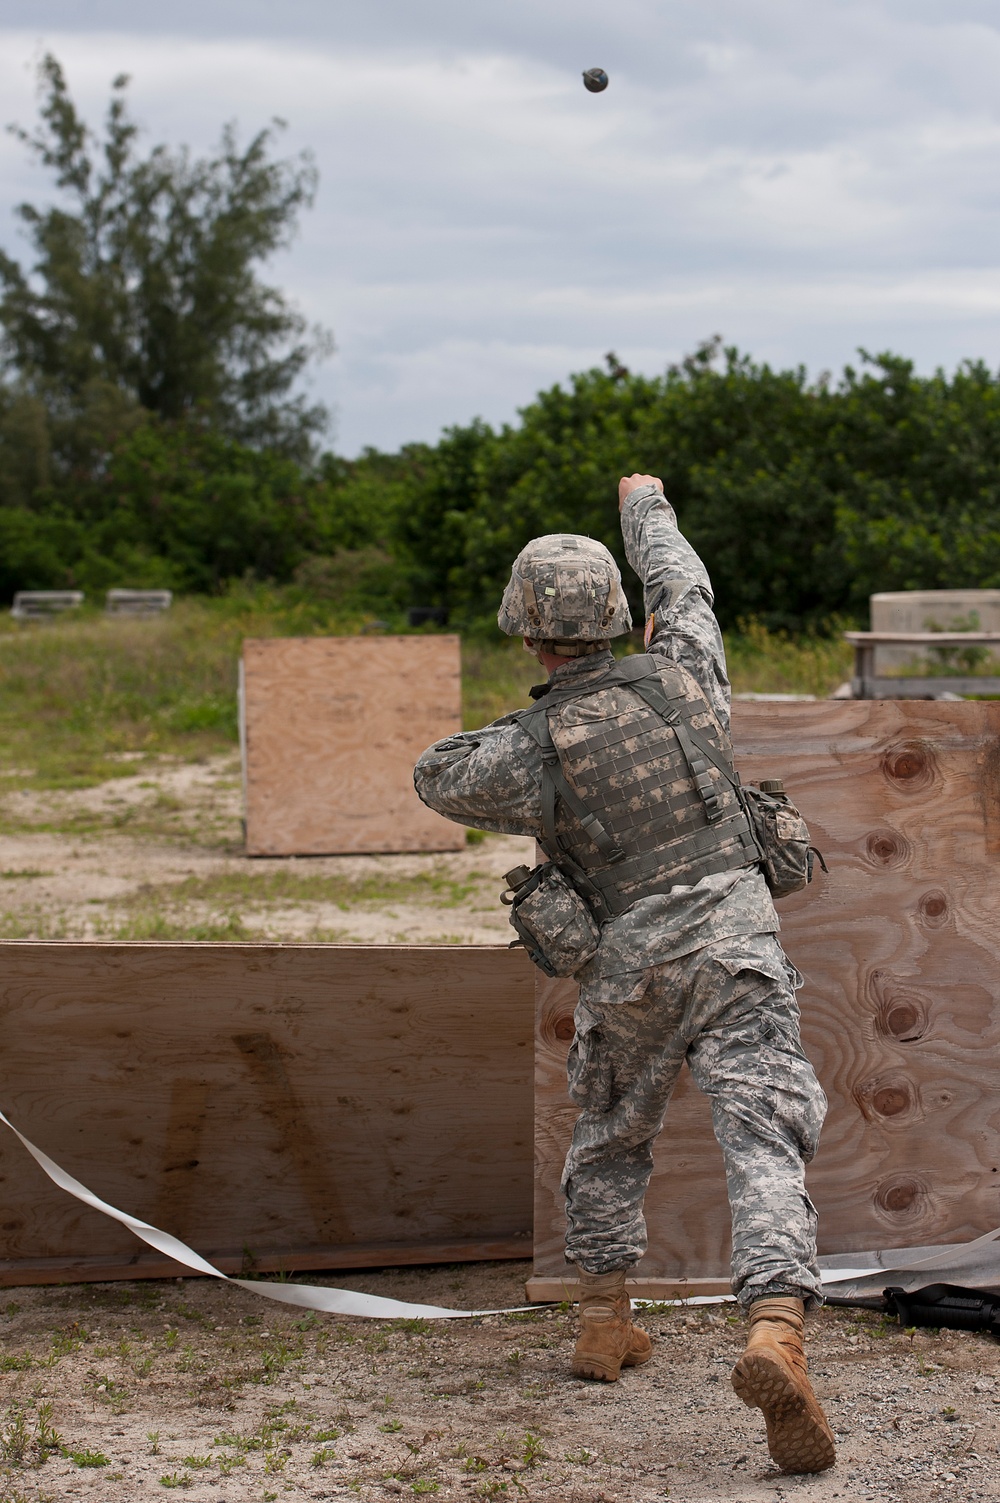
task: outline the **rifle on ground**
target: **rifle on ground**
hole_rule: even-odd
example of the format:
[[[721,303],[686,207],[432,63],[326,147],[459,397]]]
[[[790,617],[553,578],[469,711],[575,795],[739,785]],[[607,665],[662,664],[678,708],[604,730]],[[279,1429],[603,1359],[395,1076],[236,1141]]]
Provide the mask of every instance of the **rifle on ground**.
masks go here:
[[[825,1296],[825,1302],[828,1306],[872,1310],[882,1314],[895,1316],[903,1328],[944,1328],[989,1333],[1000,1337],[1000,1290],[976,1289],[941,1283],[910,1291],[894,1286],[886,1287],[880,1296]]]

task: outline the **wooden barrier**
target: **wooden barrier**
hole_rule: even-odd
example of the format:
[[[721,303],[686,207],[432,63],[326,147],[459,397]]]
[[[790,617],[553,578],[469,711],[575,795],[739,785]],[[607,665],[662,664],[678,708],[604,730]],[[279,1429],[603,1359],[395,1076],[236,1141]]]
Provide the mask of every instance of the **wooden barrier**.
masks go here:
[[[531,1224],[531,1051],[534,972],[524,954],[501,947],[52,943],[0,942],[0,1105],[22,1132],[104,1199],[184,1239],[225,1271],[356,1267],[529,1256]],[[0,1131],[0,1284],[166,1276],[183,1270],[144,1247],[121,1226],[56,1189],[10,1133]]]
[[[413,789],[413,764],[430,743],[461,730],[460,639],[456,636],[382,637],[261,639],[245,641],[241,672],[241,744],[243,748],[247,854],[259,856],[454,850],[464,846],[465,830],[424,806]]]
[[[809,1184],[820,1213],[821,1253],[966,1240],[1000,1224],[1000,1083],[995,1064],[1000,1028],[1000,704],[903,701],[736,705],[733,736],[744,781],[781,776],[830,864],[830,875],[779,905],[783,943],[807,979],[801,998],[804,1042],[831,1103]],[[729,1219],[720,1154],[713,1139],[709,1109],[685,1070],[667,1115],[647,1204],[650,1249],[638,1269],[637,1290],[663,1298],[679,1292],[718,1292],[728,1288]],[[536,1059],[536,1187],[533,1298],[561,1297],[574,1272],[563,1260],[564,1203],[557,1184],[576,1112],[566,1099],[564,1061],[571,1035],[575,985],[551,981],[538,987]]]
[[[531,1191],[529,1046],[534,972],[523,953],[499,947],[223,946],[7,942],[0,945],[0,1104],[24,1132],[103,1197],[181,1236],[229,1272],[242,1265],[306,1269],[518,1255],[528,1248]],[[1000,704],[902,701],[737,705],[733,729],[746,780],[782,775],[830,862],[831,874],[780,905],[785,946],[808,980],[801,997],[805,1043],[830,1099],[830,1114],[809,1184],[820,1210],[823,1252],[964,1240],[1000,1224],[1000,1086],[993,1061],[1000,1038],[1000,874]],[[684,1074],[670,1109],[647,1202],[651,1241],[638,1286],[659,1296],[728,1287],[729,1229],[722,1170],[706,1104]],[[138,1249],[128,1232],[56,1191],[12,1137],[0,1136],[3,1206],[0,1283],[162,1275],[175,1265]],[[565,1096],[564,1055],[572,1034],[573,986],[559,981],[537,988],[535,1273],[531,1297],[559,1296],[571,1271],[562,1260],[563,1205],[557,1182],[575,1112]]]

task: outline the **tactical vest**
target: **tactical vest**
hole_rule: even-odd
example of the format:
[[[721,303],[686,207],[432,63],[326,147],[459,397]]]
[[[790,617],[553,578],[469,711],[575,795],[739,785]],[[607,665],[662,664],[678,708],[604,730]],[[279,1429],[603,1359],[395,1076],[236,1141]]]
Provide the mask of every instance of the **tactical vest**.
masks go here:
[[[731,746],[694,679],[678,666],[646,655],[633,655],[585,686],[556,686],[515,718],[540,747],[543,761],[541,845],[547,856],[568,876],[601,922],[622,913],[639,899],[696,883],[705,876],[757,864],[762,857],[748,821],[732,760]]]

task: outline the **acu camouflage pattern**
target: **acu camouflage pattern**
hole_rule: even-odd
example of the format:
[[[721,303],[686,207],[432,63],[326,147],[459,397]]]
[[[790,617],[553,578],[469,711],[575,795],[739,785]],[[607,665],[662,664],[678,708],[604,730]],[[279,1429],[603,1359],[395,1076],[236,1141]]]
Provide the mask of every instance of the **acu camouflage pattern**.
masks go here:
[[[730,780],[696,748],[692,765],[678,740],[678,733],[655,705],[648,704],[638,685],[652,681],[658,696],[684,727],[693,728],[731,766],[730,742],[690,673],[657,657],[636,656],[609,670],[610,685],[593,684],[571,698],[566,687],[541,699],[539,708],[520,713],[523,724],[543,716],[564,775],[587,808],[597,812],[605,832],[625,855],[611,864],[563,800],[555,804],[555,848],[547,827],[542,843],[551,860],[569,857],[568,870],[590,901],[597,917],[603,920],[625,913],[636,901],[681,885],[693,886],[701,877],[754,865],[760,856],[739,798]],[[628,682],[615,682],[616,675],[627,675]]]
[[[815,1153],[827,1103],[801,1047],[795,989],[800,980],[771,935],[760,935],[716,944],[646,973],[643,990],[630,1002],[604,1005],[580,1001],[568,1067],[570,1096],[581,1109],[563,1174],[568,1204],[567,1258],[595,1274],[635,1265],[647,1247],[642,1206],[653,1165],[653,1147],[682,1064],[687,1060],[697,1085],[710,1099],[715,1133],[723,1153],[733,1228],[732,1286],[744,1308],[760,1297],[792,1293],[813,1306],[821,1301],[821,1285],[815,1257],[816,1213],[804,1185],[804,1169]]]
[[[792,976],[773,935],[779,923],[760,871],[748,868],[705,877],[697,884],[641,899],[625,913],[603,924],[598,952],[579,975],[578,1040],[570,1059],[571,1085],[584,1107],[566,1170],[570,1258],[596,1271],[633,1264],[646,1245],[641,1209],[651,1151],[681,1060],[690,1057],[702,1089],[708,1091],[725,1160],[734,1228],[734,1279],[742,1303],[771,1294],[801,1294],[816,1302],[815,1212],[803,1187],[803,1166],[814,1151],[826,1100],[801,1050]],[[657,486],[634,490],[621,509],[627,559],[643,581],[646,614],[654,619],[647,652],[686,671],[697,682],[721,729],[728,734],[730,699],[724,652],[706,569],[677,528],[673,510]],[[419,797],[440,813],[473,827],[538,838],[541,833],[541,751],[512,715],[481,729],[447,738],[427,749],[414,772]],[[612,658],[609,650],[563,664],[550,676],[550,687],[582,689],[608,671]]]
[[[516,558],[497,618],[499,627],[505,634],[555,642],[594,641],[616,637],[631,629],[631,614],[622,588],[620,572],[610,552],[602,543],[581,535],[555,534],[533,539]]]
[[[596,951],[600,940],[600,930],[585,902],[563,873],[550,862],[533,870],[526,884],[516,890],[509,918],[534,963],[548,976],[565,977],[576,973]]]

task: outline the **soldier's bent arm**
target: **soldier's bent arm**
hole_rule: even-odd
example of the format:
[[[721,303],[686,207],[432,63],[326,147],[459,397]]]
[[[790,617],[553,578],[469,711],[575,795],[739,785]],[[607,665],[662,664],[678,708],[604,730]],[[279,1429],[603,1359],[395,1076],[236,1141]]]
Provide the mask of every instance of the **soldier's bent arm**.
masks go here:
[[[497,833],[534,836],[541,834],[541,757],[534,743],[510,717],[503,717],[480,730],[458,734],[439,741],[422,754],[414,770],[414,785],[421,800],[439,813],[459,823]]]
[[[673,509],[658,486],[644,485],[630,492],[622,504],[621,523],[627,559],[643,583],[645,615],[655,618],[646,651],[668,657],[692,674],[705,692],[723,728],[728,730],[730,714],[730,688],[721,633],[713,609],[713,594],[707,570],[698,555],[679,530]]]

